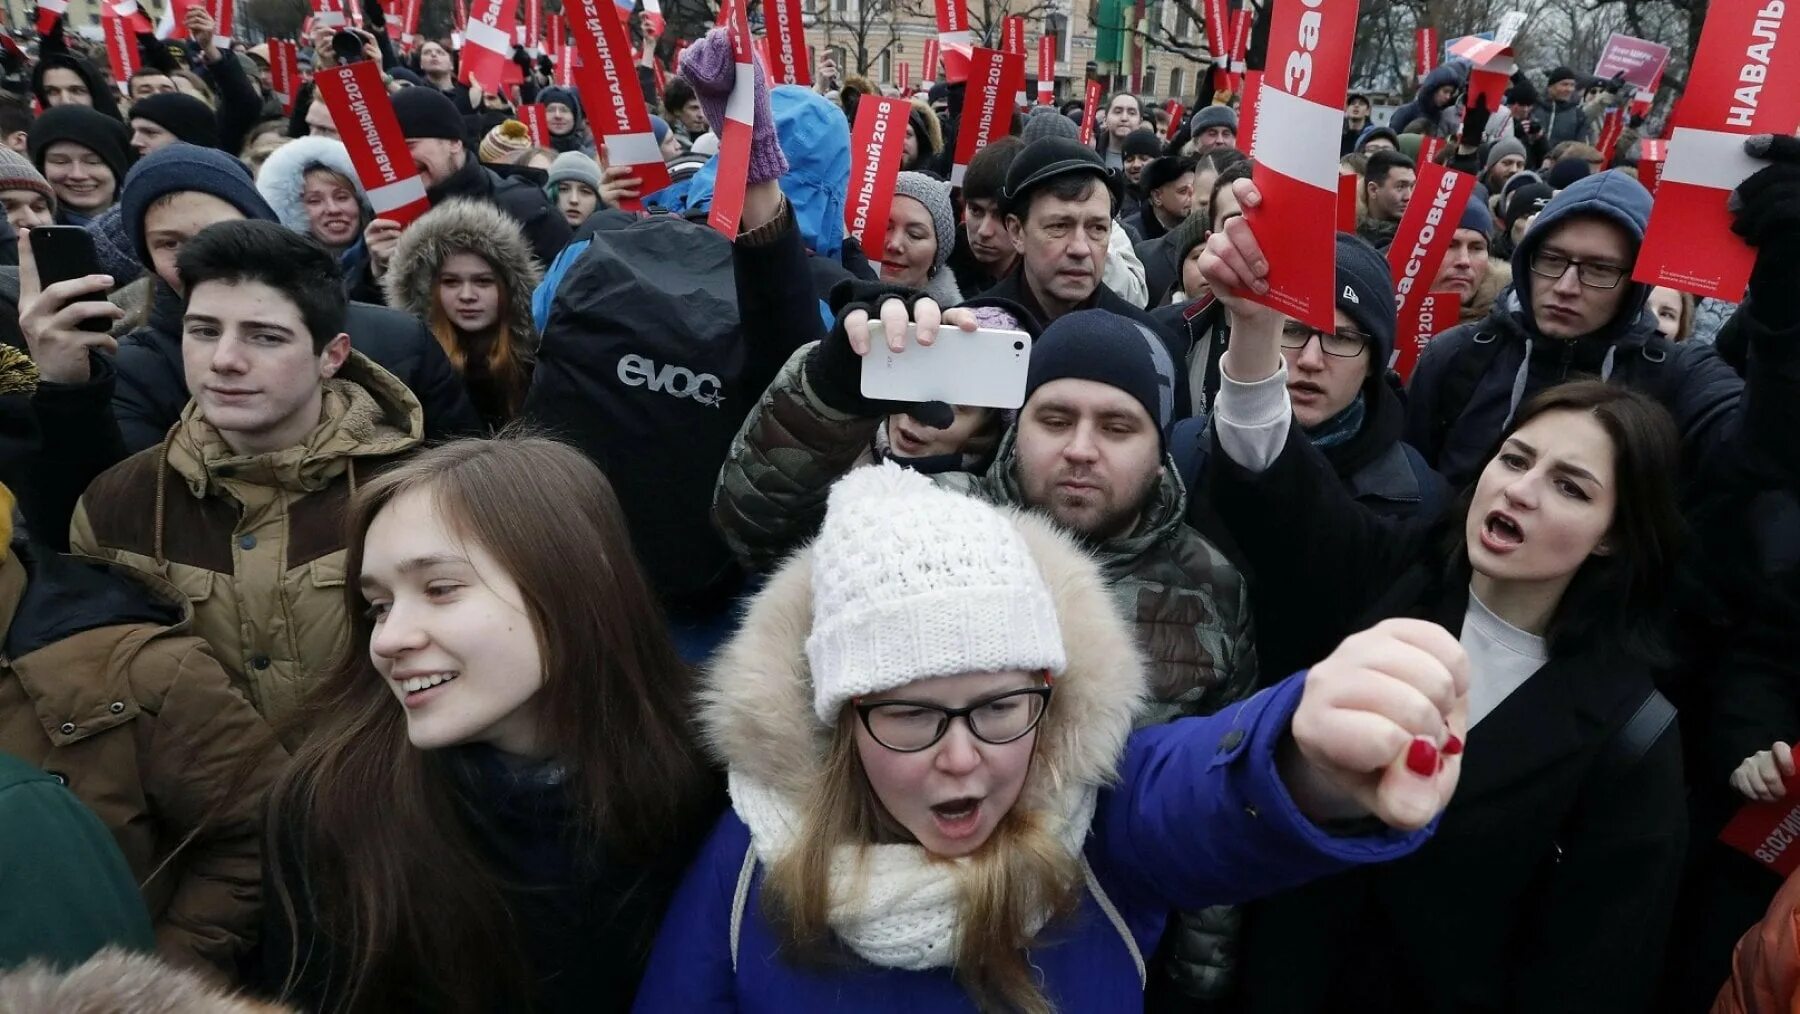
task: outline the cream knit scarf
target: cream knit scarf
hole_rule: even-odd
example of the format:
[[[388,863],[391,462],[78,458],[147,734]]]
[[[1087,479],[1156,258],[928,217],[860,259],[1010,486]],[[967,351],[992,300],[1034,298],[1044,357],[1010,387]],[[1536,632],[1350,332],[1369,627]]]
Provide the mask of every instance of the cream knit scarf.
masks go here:
[[[828,921],[837,936],[858,955],[876,966],[917,971],[954,964],[960,933],[957,881],[962,860],[934,860],[917,844],[881,844],[862,847],[838,846],[832,862]],[[757,858],[766,866],[786,853],[799,833],[802,818],[797,806],[759,781],[734,769],[728,773],[728,784],[734,810],[749,828]],[[1090,786],[1072,786],[1054,795],[1060,823],[1055,832],[1072,856],[1079,855],[1092,821],[1098,790]],[[1035,933],[1049,917],[1047,910],[1029,928]]]

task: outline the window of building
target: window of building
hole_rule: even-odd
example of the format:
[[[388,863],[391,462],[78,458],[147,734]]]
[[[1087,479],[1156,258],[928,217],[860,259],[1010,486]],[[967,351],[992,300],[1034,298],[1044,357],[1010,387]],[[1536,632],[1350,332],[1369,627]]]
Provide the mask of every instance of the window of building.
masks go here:
[[[1184,69],[1178,67],[1171,70],[1170,75],[1170,94],[1178,100],[1185,100],[1184,82],[1185,74]]]

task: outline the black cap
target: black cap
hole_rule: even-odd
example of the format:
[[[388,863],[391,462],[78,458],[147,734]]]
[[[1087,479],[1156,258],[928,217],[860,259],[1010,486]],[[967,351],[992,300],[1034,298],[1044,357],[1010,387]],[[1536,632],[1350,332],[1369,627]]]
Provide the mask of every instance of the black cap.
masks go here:
[[[1143,168],[1140,174],[1140,187],[1145,194],[1176,180],[1184,173],[1195,171],[1195,163],[1194,159],[1172,155],[1157,158]]]
[[[434,88],[407,88],[392,96],[392,104],[404,137],[408,140],[431,138],[468,142],[462,118],[449,98]]]
[[[127,119],[143,118],[161,126],[181,141],[203,147],[216,148],[221,144],[214,111],[198,98],[177,92],[149,95],[130,106]]]
[[[1055,137],[1046,137],[1031,143],[1014,160],[1008,172],[1003,197],[1009,211],[1016,212],[1024,207],[1032,191],[1052,179],[1073,174],[1089,174],[1101,180],[1111,192],[1117,174],[1107,167],[1098,152],[1074,139]]]
[[[1547,85],[1553,86],[1561,81],[1568,80],[1577,80],[1577,74],[1567,66],[1559,65],[1551,70],[1547,77]]]
[[[1163,142],[1152,130],[1142,129],[1131,132],[1121,144],[1121,157],[1142,156],[1159,157],[1163,151]]]

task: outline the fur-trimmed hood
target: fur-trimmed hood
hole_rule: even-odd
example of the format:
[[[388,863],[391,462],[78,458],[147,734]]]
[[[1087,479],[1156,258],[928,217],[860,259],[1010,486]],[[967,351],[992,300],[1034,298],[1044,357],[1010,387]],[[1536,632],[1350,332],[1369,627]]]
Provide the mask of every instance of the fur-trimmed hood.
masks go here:
[[[1036,752],[1019,805],[1047,809],[1058,794],[1111,783],[1133,723],[1145,704],[1146,676],[1131,628],[1120,615],[1097,564],[1049,522],[1021,511],[995,507],[1018,531],[1049,586],[1064,641],[1068,668],[1056,680],[1053,700],[1039,728]],[[812,573],[815,548],[798,550],[752,600],[740,630],[717,655],[701,690],[700,723],[709,749],[733,772],[750,776],[791,802],[804,800],[820,770],[832,733],[814,714],[811,677],[805,649],[812,622]]]
[[[401,235],[383,284],[388,305],[429,322],[436,288],[434,280],[446,259],[459,252],[472,252],[491,263],[506,289],[509,312],[506,320],[517,348],[534,355],[539,340],[531,314],[531,297],[541,278],[541,269],[515,220],[490,202],[461,198],[445,201],[410,225]]]
[[[329,169],[349,180],[363,209],[365,225],[371,211],[367,196],[344,145],[337,139],[309,136],[291,140],[272,152],[257,175],[256,188],[285,228],[303,235],[308,234],[310,228],[303,201],[304,178],[306,173],[317,166]]]

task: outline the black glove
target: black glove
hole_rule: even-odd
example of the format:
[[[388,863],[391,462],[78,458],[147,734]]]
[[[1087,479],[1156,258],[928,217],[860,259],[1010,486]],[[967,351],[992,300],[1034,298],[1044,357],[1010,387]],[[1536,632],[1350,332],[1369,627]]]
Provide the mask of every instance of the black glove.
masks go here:
[[[546,80],[553,78],[554,74],[554,66],[548,54],[541,54],[537,59],[537,66],[540,73]]]
[[[1750,282],[1756,316],[1768,327],[1780,330],[1800,324],[1800,137],[1765,134],[1746,139],[1745,152],[1769,163],[1740,184],[1729,199],[1728,208],[1734,215],[1732,230],[1758,251]]]
[[[527,77],[531,75],[533,67],[531,58],[525,47],[515,45],[512,56],[512,62],[521,68],[522,73]]]
[[[163,41],[148,33],[139,33],[137,37],[141,65],[161,71],[170,75],[180,68],[181,64]]]
[[[373,33],[380,33],[386,30],[386,13],[383,9],[379,0],[364,0],[361,5],[364,21],[364,28]]]
[[[830,294],[829,304],[837,318],[833,328],[810,352],[804,365],[806,379],[818,398],[832,409],[861,417],[878,417],[902,412],[911,415],[921,424],[934,429],[948,428],[954,420],[954,410],[944,402],[906,403],[877,401],[863,396],[860,389],[862,359],[851,346],[845,328],[844,319],[854,310],[863,309],[873,321],[879,319],[881,307],[892,298],[905,303],[910,320],[917,302],[928,297],[923,291],[879,282],[848,280],[835,285]]]
[[[1484,132],[1491,118],[1492,111],[1489,107],[1487,94],[1483,93],[1473,106],[1469,107],[1464,114],[1462,130],[1462,146],[1475,147],[1481,143]]]

